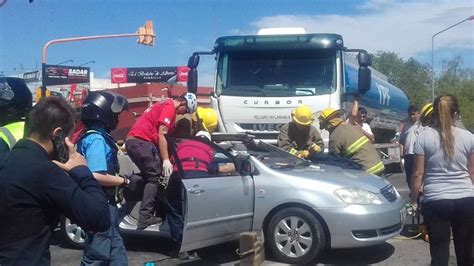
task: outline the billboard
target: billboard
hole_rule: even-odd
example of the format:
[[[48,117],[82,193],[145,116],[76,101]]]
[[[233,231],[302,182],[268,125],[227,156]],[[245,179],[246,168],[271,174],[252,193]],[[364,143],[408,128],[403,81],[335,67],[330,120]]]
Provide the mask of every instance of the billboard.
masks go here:
[[[42,75],[44,86],[59,85],[73,84],[84,83],[90,83],[90,68],[86,67],[67,66],[57,65],[51,65],[43,64],[43,71]]]
[[[189,68],[185,66],[176,66],[172,67],[147,67],[125,68],[111,68],[111,83],[136,83],[159,82],[166,82],[172,78],[172,77],[177,76],[177,81],[182,82],[187,81],[187,76]]]

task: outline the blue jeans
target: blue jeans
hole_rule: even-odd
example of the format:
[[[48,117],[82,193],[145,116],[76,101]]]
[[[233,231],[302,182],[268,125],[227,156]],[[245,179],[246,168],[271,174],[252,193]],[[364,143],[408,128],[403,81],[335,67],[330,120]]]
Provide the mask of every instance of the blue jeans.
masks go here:
[[[119,231],[118,226],[124,215],[123,209],[118,209],[115,204],[109,204],[109,208],[111,224],[110,228],[103,232],[92,233],[88,232],[86,236],[86,240],[83,257],[81,261],[81,265],[92,265],[96,266],[111,265],[128,265],[127,255],[123,240]]]

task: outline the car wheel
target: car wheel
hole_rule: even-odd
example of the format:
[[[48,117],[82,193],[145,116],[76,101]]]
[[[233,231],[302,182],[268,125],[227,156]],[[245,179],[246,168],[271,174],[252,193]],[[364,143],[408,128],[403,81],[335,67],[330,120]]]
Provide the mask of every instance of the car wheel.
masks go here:
[[[267,248],[277,261],[292,264],[308,264],[318,257],[324,249],[326,241],[324,230],[318,219],[308,211],[304,209],[295,207],[281,209],[271,218],[265,232],[265,240]]]
[[[66,217],[62,217],[61,220],[61,232],[63,239],[69,247],[80,249],[84,247],[85,243],[85,231],[79,226],[73,223],[72,223],[70,219]]]

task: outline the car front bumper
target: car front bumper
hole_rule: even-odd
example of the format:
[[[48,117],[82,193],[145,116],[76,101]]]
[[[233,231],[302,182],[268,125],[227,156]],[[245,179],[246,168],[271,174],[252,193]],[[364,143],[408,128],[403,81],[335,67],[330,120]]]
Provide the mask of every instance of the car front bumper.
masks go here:
[[[368,246],[374,245],[385,242],[386,240],[398,235],[402,229],[404,221],[406,217],[406,211],[404,207],[404,203],[399,197],[395,202],[389,203],[385,203],[381,205],[348,205],[343,208],[332,208],[315,210],[320,213],[328,226],[331,239],[331,248],[348,248]]]

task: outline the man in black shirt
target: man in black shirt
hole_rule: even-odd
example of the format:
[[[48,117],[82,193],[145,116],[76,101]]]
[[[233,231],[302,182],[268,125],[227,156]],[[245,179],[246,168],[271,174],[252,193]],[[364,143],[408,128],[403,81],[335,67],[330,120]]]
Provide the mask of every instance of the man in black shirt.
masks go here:
[[[50,265],[49,245],[52,231],[57,225],[61,213],[87,230],[96,231],[105,231],[110,225],[110,221],[106,196],[86,165],[85,159],[76,152],[73,145],[66,136],[71,136],[74,126],[74,115],[72,109],[64,99],[53,97],[49,97],[42,100],[32,109],[27,118],[25,129],[25,139],[20,140],[13,148],[9,154],[0,156],[0,265]],[[67,161],[62,164],[58,160]]]

